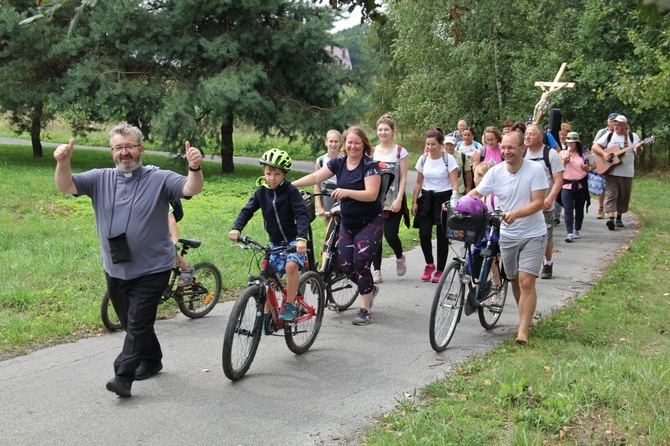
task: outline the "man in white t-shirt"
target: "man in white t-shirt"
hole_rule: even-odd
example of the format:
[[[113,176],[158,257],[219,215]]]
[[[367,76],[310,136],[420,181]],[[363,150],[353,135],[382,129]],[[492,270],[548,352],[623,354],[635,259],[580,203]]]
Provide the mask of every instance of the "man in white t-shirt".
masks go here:
[[[536,281],[543,259],[546,242],[547,230],[542,210],[548,185],[544,171],[539,163],[531,162],[523,160],[524,142],[523,135],[517,131],[513,131],[503,136],[501,146],[502,156],[505,162],[494,166],[488,171],[480,183],[470,194],[481,197],[486,195],[495,194],[505,215],[500,232],[500,248],[505,273],[511,282],[514,296],[518,306],[520,320],[516,342],[522,344],[527,343],[529,330],[537,303]]]
[[[627,118],[623,115],[618,115],[613,121],[613,132],[606,132],[591,146],[594,152],[609,161],[613,160],[613,154],[604,152],[604,149],[609,149],[616,146],[622,148],[635,146],[633,150],[619,156],[620,163],[611,169],[605,176],[606,183],[605,200],[605,210],[608,214],[609,218],[606,223],[608,229],[613,230],[617,227],[624,227],[621,218],[623,213],[628,211],[632,188],[632,182],[634,175],[634,157],[642,154],[642,147],[639,143],[641,138],[635,133],[627,133]]]
[[[593,141],[593,145],[606,133],[614,130],[613,124],[615,119],[620,113],[609,113],[607,121],[607,127],[601,128],[597,133]],[[604,219],[604,207],[605,193],[601,193],[603,194],[598,195],[599,207],[597,215],[597,219]]]

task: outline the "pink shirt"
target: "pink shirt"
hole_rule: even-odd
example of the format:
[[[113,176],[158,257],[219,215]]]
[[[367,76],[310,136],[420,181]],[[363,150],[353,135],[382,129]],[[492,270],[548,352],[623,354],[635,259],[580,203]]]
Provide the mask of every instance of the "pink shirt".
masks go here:
[[[494,147],[486,146],[484,160],[481,162],[493,162],[493,164],[497,164],[502,163],[501,151],[499,146]]]
[[[564,150],[559,153],[561,160],[571,157],[569,163],[565,164],[565,169],[563,172],[563,179],[568,180],[577,181],[583,179],[587,175],[587,171],[583,170],[584,159],[577,153],[573,153],[568,150]],[[564,183],[562,189],[572,189],[572,184],[568,183]],[[579,185],[580,189],[583,186]]]

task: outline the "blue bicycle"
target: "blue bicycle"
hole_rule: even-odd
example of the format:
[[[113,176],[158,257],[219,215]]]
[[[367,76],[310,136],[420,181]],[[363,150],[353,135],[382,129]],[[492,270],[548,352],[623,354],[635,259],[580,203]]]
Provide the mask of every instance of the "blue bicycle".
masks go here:
[[[463,241],[464,245],[461,249],[460,253],[448,267],[442,276],[435,293],[431,309],[429,328],[430,342],[433,349],[438,352],[444,351],[452,339],[464,308],[467,316],[477,310],[481,325],[486,329],[491,329],[496,325],[501,315],[508,291],[509,282],[504,273],[497,242],[500,227],[504,214],[499,210],[481,215],[461,215],[448,208],[447,226],[444,233],[449,233],[451,239]],[[484,234],[487,234],[485,246],[480,250],[475,249],[475,244],[483,240]]]

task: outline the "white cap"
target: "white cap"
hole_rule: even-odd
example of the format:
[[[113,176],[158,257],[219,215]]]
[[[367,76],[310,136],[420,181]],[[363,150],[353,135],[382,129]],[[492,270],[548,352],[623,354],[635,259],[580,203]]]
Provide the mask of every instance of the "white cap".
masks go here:
[[[455,137],[451,136],[447,136],[445,139],[445,144],[457,144],[457,141]]]
[[[622,123],[627,123],[627,118],[623,115],[619,115],[613,120]]]

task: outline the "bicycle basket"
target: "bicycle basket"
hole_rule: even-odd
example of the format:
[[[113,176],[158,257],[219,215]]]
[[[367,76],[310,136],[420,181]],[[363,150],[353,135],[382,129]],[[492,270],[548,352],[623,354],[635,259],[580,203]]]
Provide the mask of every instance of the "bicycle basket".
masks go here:
[[[312,193],[304,192],[303,197],[307,210],[309,216],[310,222],[314,221],[316,217],[315,206],[315,198]]]
[[[449,207],[447,214],[448,238],[471,243],[477,243],[483,238],[486,231],[489,216],[487,211],[480,215],[474,215],[456,212],[453,208]]]

